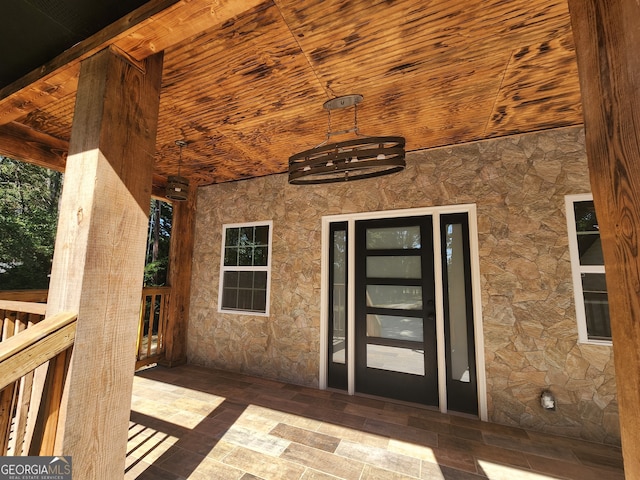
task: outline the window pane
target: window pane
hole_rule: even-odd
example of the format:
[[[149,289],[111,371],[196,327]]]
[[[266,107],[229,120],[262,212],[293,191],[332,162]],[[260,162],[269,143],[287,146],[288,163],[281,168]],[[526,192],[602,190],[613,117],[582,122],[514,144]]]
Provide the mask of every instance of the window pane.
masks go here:
[[[225,286],[226,287],[233,288],[237,288],[238,286],[238,281],[239,273],[234,271],[228,271],[224,273],[223,281]]]
[[[255,272],[225,272],[224,277],[225,286],[223,290],[222,307],[226,309],[241,310],[260,312],[266,311],[266,294],[267,272],[261,271]]]
[[[253,288],[258,289],[262,289],[266,290],[267,282],[267,272],[261,271],[256,271],[258,272],[253,272],[254,275],[253,280],[254,278]]]
[[[599,229],[594,206],[593,201],[581,201],[574,203],[574,215],[576,227],[580,264],[583,265],[603,265],[604,263],[600,240]]]
[[[232,309],[237,309],[237,294],[238,290],[234,286],[234,288],[223,288],[222,305],[223,308]]]
[[[239,232],[239,228],[227,228],[226,231],[225,245],[230,247],[231,246],[237,246],[238,244]]]
[[[345,364],[346,360],[346,265],[347,258],[346,251],[346,230],[334,231],[333,238],[333,277],[332,300],[333,337],[332,340],[332,361],[335,363]]]
[[[253,311],[262,312],[266,312],[266,290],[254,290],[253,295],[253,301],[251,309]]]
[[[261,246],[267,246],[269,238],[269,226],[259,226],[255,227],[255,244]]]
[[[385,256],[375,257],[369,256],[367,259],[367,277],[372,278],[392,278],[421,279],[421,256]]]
[[[397,339],[423,342],[423,321],[421,318],[398,316],[367,314],[367,336],[372,337],[377,337],[389,339]]]
[[[227,266],[237,266],[238,264],[238,249],[235,247],[226,247],[225,250],[224,265]]]
[[[246,310],[248,311],[252,310],[252,300],[253,290],[240,288],[238,291],[238,301],[237,308],[242,310]]]
[[[605,274],[582,274],[582,281],[588,337],[592,339],[611,340],[611,334],[607,292],[606,287]]]
[[[253,266],[266,266],[268,263],[268,247],[258,247],[254,248],[253,253]]]
[[[445,226],[446,249],[446,258],[447,286],[448,307],[447,311],[448,315],[447,321],[450,349],[449,353],[452,380],[470,382],[469,367],[469,352],[467,338],[466,288],[465,275],[463,233],[462,224],[449,224]]]
[[[595,208],[592,199],[587,201],[574,202],[574,208],[576,227],[576,232],[599,232],[598,224],[595,212]]]
[[[248,245],[252,245],[254,240],[254,227],[241,227],[240,229],[239,244],[243,246]]]
[[[238,250],[238,266],[251,266],[253,259],[253,252],[251,247],[239,247]]]
[[[252,288],[253,286],[253,273],[255,272],[241,272],[243,271],[239,272],[239,287],[242,288]]]
[[[421,248],[420,226],[404,226],[402,227],[378,228],[373,228],[367,229],[366,236],[366,249],[417,249]]]
[[[367,367],[412,374],[423,376],[425,375],[424,360],[424,352],[421,350],[414,350],[405,348],[377,345],[367,344]]]
[[[418,286],[373,285],[367,285],[366,291],[367,295],[367,306],[374,307],[403,309],[416,310],[422,309],[422,288]]]
[[[598,233],[584,233],[582,234],[578,233],[578,245],[580,264],[583,265],[603,265],[604,263],[600,237]]]

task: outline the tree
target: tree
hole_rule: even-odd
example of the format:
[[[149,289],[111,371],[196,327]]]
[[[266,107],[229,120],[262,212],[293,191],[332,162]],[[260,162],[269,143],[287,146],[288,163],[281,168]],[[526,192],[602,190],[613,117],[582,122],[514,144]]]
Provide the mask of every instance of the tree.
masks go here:
[[[56,231],[59,198],[61,193],[62,173],[0,156],[0,244],[0,290],[19,289],[44,289],[48,288]]]
[[[145,265],[144,286],[161,286],[166,285],[169,254],[169,249],[172,224],[172,204],[154,199],[152,199],[150,207],[149,230]]]
[[[58,172],[23,162],[0,156],[0,290],[33,289],[48,289],[55,242],[59,203],[62,187],[63,175]],[[160,286],[166,284],[166,280],[172,220],[172,206],[168,203],[151,199],[148,243],[144,281],[145,286]]]

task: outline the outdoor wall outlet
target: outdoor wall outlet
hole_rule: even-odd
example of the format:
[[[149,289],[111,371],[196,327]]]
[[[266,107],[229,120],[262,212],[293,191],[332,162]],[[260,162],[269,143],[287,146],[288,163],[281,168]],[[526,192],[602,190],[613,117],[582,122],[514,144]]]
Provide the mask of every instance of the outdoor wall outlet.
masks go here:
[[[542,392],[541,397],[541,406],[546,410],[556,410],[556,403],[554,395],[550,392],[550,391],[546,390]]]

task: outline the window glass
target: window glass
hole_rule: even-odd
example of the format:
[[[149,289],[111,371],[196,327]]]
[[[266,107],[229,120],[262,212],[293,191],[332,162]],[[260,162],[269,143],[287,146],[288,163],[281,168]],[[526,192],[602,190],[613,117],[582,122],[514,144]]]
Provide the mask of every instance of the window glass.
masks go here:
[[[423,319],[418,317],[397,316],[373,314],[367,314],[367,337],[374,337],[422,342],[423,340]]]
[[[332,330],[333,334],[332,341],[332,361],[336,363],[346,364],[346,314],[347,304],[346,300],[347,296],[346,283],[347,249],[346,240],[347,242],[346,230],[336,230],[333,235],[333,276],[332,307],[333,321]]]
[[[421,279],[421,256],[413,256],[368,256],[366,260],[367,262],[367,277],[372,278],[390,278],[413,279]]]
[[[221,284],[219,300],[219,311],[259,313],[268,314],[268,297],[270,273],[270,236],[271,222],[238,226],[224,225],[223,265],[221,271]]]
[[[370,307],[418,310],[422,309],[422,286],[416,286],[380,285],[367,285],[366,290],[366,304]]]
[[[598,225],[594,206],[592,201],[583,201],[574,203],[574,210],[576,229],[576,236],[580,261],[580,265],[604,265]]]
[[[450,374],[453,380],[465,382],[470,382],[470,374],[468,336],[468,323],[466,305],[466,290],[464,257],[465,251],[463,240],[464,232],[461,224],[445,224],[446,260],[445,268],[447,281],[446,285],[448,302],[447,308],[448,318],[448,336],[450,367]]]
[[[604,264],[599,227],[593,202],[591,195],[575,195],[566,197],[567,223],[569,235],[569,247],[571,258],[575,302],[579,336],[580,341],[584,343],[609,343],[611,339],[610,323]]]
[[[590,339],[609,340],[611,339],[610,321],[605,276],[604,274],[596,274],[582,273],[582,286],[585,309],[585,313],[588,333]]]
[[[366,248],[371,250],[382,249],[418,249],[421,247],[420,226],[406,226],[405,227],[371,228],[367,229],[366,238]]]
[[[367,344],[366,349],[366,363],[367,367],[422,376],[425,375],[424,351],[390,346]]]

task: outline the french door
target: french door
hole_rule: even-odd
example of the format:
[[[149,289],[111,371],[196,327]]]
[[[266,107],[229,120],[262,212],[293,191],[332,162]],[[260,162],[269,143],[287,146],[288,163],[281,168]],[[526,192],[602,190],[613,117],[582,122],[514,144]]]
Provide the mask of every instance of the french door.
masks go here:
[[[329,224],[328,293],[327,383],[329,387],[439,407],[443,405],[449,410],[478,414],[478,400],[475,349],[473,295],[471,271],[469,220],[467,213],[436,214],[336,221]]]

